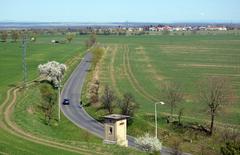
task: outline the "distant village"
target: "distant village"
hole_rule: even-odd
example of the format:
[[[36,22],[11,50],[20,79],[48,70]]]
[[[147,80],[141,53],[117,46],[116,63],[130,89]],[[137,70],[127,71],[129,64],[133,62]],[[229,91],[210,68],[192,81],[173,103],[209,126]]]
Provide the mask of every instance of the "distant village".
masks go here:
[[[149,31],[189,31],[200,30],[205,31],[203,30],[212,31],[226,31],[228,30],[227,27],[223,26],[197,26],[191,27],[193,26],[170,26],[166,25],[166,26],[159,25],[157,26],[150,26],[144,27],[144,30]],[[142,30],[142,28],[139,29]]]
[[[134,35],[157,34],[180,34],[185,35],[185,32],[196,33],[199,31],[203,32],[205,31],[209,34],[211,30],[213,33],[223,31],[221,32],[228,31],[231,33],[239,34],[240,31],[230,31],[233,30],[240,30],[240,24],[218,24],[198,23],[186,24],[188,23],[174,24],[160,24],[152,23],[154,24],[148,23],[0,23],[0,32],[5,31],[8,33],[11,31],[19,31],[26,30],[31,31],[36,34],[60,34],[64,35],[70,32],[75,34],[84,35],[94,33],[97,35]]]

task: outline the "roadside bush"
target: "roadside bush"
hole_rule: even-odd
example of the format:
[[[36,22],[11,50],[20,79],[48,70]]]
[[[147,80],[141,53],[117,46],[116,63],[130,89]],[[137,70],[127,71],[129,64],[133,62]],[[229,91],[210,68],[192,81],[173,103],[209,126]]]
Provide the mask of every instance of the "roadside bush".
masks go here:
[[[98,95],[99,88],[99,84],[100,84],[98,80],[94,80],[94,81],[90,86],[89,93],[90,97],[89,97],[91,105],[93,102],[93,104],[98,102],[99,100],[99,93]]]
[[[239,155],[240,153],[240,135],[238,131],[236,130],[230,130],[224,129],[226,130],[221,133],[222,137],[222,141],[225,143],[220,149],[221,154],[226,155]]]
[[[57,95],[52,86],[53,85],[51,85],[47,83],[42,83],[40,87],[40,91],[42,99],[41,103],[41,107],[44,113],[46,124],[49,125],[51,120],[52,120],[53,116],[54,106],[57,100]]]
[[[162,144],[159,140],[158,138],[150,136],[149,133],[146,133],[145,135],[136,139],[136,143],[139,145],[140,149],[141,149],[148,152],[156,154],[156,153],[160,153],[160,151],[162,148]]]
[[[233,142],[227,142],[224,147],[223,145],[220,150],[222,155],[239,155],[240,153],[240,142],[235,143]]]
[[[100,47],[96,46],[98,47],[95,47],[91,50],[93,54],[92,64],[94,68],[95,68],[98,63],[101,59],[103,55],[104,51],[104,48]]]

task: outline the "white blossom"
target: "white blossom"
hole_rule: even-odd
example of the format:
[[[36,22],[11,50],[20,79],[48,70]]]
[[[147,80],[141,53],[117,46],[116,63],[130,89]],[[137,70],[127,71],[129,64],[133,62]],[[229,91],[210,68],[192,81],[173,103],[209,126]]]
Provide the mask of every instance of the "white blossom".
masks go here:
[[[142,149],[145,151],[151,152],[160,151],[162,148],[162,144],[159,140],[159,139],[155,137],[152,137],[148,134],[150,133],[146,133],[145,135],[136,139],[136,142],[141,148]]]
[[[61,63],[54,61],[50,61],[52,62],[49,62],[45,64],[41,64],[38,66],[39,74],[40,72],[40,77],[41,77],[51,82],[53,82],[54,85],[57,86],[60,84],[60,80],[61,80],[67,68],[65,64],[59,64]]]

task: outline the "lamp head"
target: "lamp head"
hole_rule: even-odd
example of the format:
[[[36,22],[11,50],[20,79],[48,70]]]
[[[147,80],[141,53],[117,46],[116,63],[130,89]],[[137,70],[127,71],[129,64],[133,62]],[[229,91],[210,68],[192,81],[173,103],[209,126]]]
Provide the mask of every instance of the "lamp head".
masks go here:
[[[165,103],[161,101],[162,102],[158,102],[162,105],[166,104]]]

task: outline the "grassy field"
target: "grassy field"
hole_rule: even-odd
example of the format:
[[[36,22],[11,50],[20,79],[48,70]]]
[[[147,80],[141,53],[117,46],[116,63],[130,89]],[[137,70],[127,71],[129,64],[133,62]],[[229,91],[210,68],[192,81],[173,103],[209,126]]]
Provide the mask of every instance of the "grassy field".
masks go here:
[[[230,78],[239,97],[240,95],[240,84],[239,80],[240,72],[240,35],[218,35],[193,35],[161,36],[157,35],[143,36],[98,36],[97,39],[107,50],[101,62],[99,73],[101,87],[105,84],[110,84],[119,96],[125,92],[130,92],[134,94],[136,101],[140,106],[133,123],[128,129],[128,133],[135,136],[141,135],[145,132],[154,133],[154,119],[153,115],[154,107],[154,102],[161,100],[160,93],[162,83],[166,80],[173,80],[183,85],[186,101],[177,108],[184,107],[184,116],[183,120],[186,122],[198,122],[205,123],[210,118],[207,114],[206,106],[197,101],[197,85],[198,81],[207,76],[226,76]],[[79,129],[63,117],[61,124],[54,120],[51,126],[44,125],[43,114],[38,110],[39,100],[39,84],[30,87],[25,91],[20,92],[12,119],[19,126],[26,131],[36,136],[54,141],[109,153],[120,154],[137,153],[132,150],[124,150],[118,147],[111,148],[102,145],[102,141],[96,137],[91,135],[84,131]],[[51,39],[60,40],[64,40],[64,36],[45,35],[37,37],[37,42],[28,44],[27,53],[28,75],[28,81],[37,78],[37,65],[52,60],[56,60],[63,63],[67,63],[70,67],[65,80],[84,53],[84,43],[88,36],[81,36],[74,39],[72,43],[62,44],[51,44]],[[21,43],[6,42],[8,43],[0,43],[0,97],[1,105],[6,95],[7,89],[12,86],[21,84],[22,78]],[[159,136],[164,143],[164,145],[173,146],[173,138],[185,137],[188,139],[193,139],[193,143],[183,142],[182,146],[183,150],[198,154],[200,145],[202,144],[214,153],[219,146],[213,139],[192,131],[180,131],[166,124],[164,117],[168,115],[170,111],[168,104],[158,107],[158,116]],[[57,152],[57,149],[33,143],[13,135],[0,128],[0,153],[19,154],[35,154],[37,151],[40,154],[53,154]],[[224,109],[217,117],[217,123],[220,127],[226,124],[234,125],[239,128],[240,120],[240,106],[238,102]],[[97,110],[93,106],[86,109],[96,118],[105,114],[105,111]],[[66,151],[60,151],[64,154],[73,154]],[[2,121],[1,113],[0,117]]]
[[[34,43],[28,43],[27,48],[27,58],[28,80],[32,80],[37,77],[38,72],[36,67],[41,63],[46,63],[46,62],[54,59],[55,60],[63,63],[64,62],[72,57],[77,54],[83,53],[84,49],[84,43],[85,37],[80,37],[76,39],[70,44],[51,44],[51,40],[55,39],[56,40],[64,40],[64,36],[59,36],[48,35],[37,38],[38,40]],[[0,70],[1,74],[0,79],[0,101],[2,101],[5,95],[6,90],[9,86],[19,84],[23,80],[22,67],[22,49],[20,41],[16,43],[12,42],[2,43],[1,41],[0,48]]]
[[[162,81],[169,80],[175,81],[183,85],[186,101],[180,106],[185,108],[184,112],[186,116],[207,119],[206,114],[204,111],[205,105],[197,102],[198,91],[197,87],[198,81],[207,76],[226,76],[230,78],[238,96],[240,95],[240,84],[239,80],[240,72],[240,36],[226,36],[153,36],[131,37],[123,37],[99,38],[100,42],[110,47],[103,62],[100,73],[100,80],[105,83],[111,83],[116,91],[121,93],[129,91],[134,93],[138,102],[141,106],[139,113],[153,111],[153,102],[161,100],[160,95]],[[240,123],[240,104],[235,103],[223,111],[223,117],[218,117],[218,120],[225,123],[236,124],[236,125]],[[159,111],[165,112],[169,112],[169,108],[167,105],[159,108]]]
[[[56,120],[57,116],[56,109],[54,119],[52,122],[50,127],[44,123],[44,116],[39,107],[40,101],[41,101],[39,89],[39,83],[36,83],[25,90],[21,90],[18,94],[17,102],[11,120],[12,121],[25,132],[37,137],[47,140],[55,142],[73,146],[81,149],[88,150],[93,152],[96,151],[103,154],[135,154],[136,150],[126,149],[116,146],[107,146],[102,144],[102,140],[80,129],[73,124],[62,115],[62,119],[60,124]],[[51,39],[60,40],[64,40],[64,35],[59,36],[47,35],[37,37],[37,42],[28,44],[27,53],[28,77],[28,81],[32,80],[38,77],[38,73],[37,68],[38,64],[53,60],[55,60],[67,64],[68,70],[64,79],[65,81],[71,72],[80,61],[85,51],[84,43],[88,36],[83,36],[75,38],[71,43],[61,44],[52,44]],[[1,74],[0,79],[0,101],[1,105],[5,98],[7,90],[12,86],[21,84],[22,78],[21,46],[20,42],[15,43],[11,42],[0,43],[0,66],[1,64],[0,70]],[[8,130],[4,129],[1,123],[4,123],[2,114],[0,114],[1,121],[0,122],[0,155],[5,153],[10,154],[76,154],[69,151],[64,151],[49,146],[49,147],[31,142],[21,138],[13,134]],[[87,153],[83,151],[83,155]]]
[[[135,118],[134,123],[129,127],[128,132],[132,135],[136,136],[148,132],[154,133],[154,119],[153,115],[154,109],[154,102],[161,101],[161,86],[163,82],[169,80],[177,82],[183,87],[185,100],[175,111],[176,114],[180,108],[184,108],[184,121],[189,122],[193,122],[208,123],[209,117],[207,110],[206,105],[198,102],[198,82],[205,77],[212,76],[225,76],[230,79],[239,98],[240,95],[240,83],[239,79],[240,73],[240,36],[235,34],[215,35],[208,35],[204,35],[166,36],[153,35],[147,36],[120,36],[98,37],[98,40],[107,50],[100,65],[100,69],[99,73],[100,81],[102,87],[106,84],[112,86],[116,93],[120,95],[126,92],[130,92],[134,94],[136,101],[140,106]],[[166,145],[172,146],[171,142],[173,137],[188,137],[192,140],[192,135],[196,134],[199,135],[193,143],[183,143],[183,150],[198,154],[200,143],[209,144],[209,150],[214,150],[220,146],[214,142],[213,138],[207,138],[199,133],[192,132],[183,134],[183,131],[176,131],[166,123],[163,118],[170,114],[169,104],[158,107],[159,127],[160,136],[171,135],[167,138],[161,137]],[[223,109],[217,116],[217,126],[232,125],[236,128],[240,129],[240,106],[239,101]],[[87,108],[89,113],[96,118],[107,113],[106,111],[98,110],[92,106]]]

